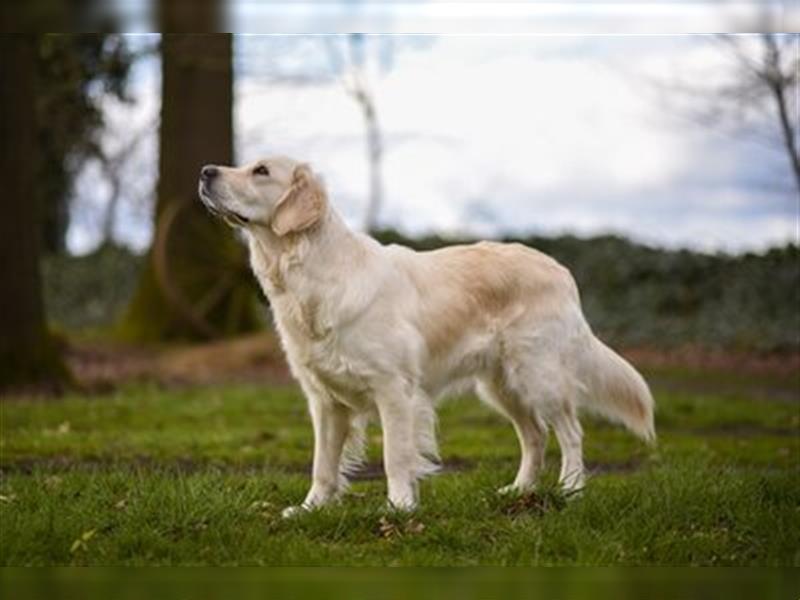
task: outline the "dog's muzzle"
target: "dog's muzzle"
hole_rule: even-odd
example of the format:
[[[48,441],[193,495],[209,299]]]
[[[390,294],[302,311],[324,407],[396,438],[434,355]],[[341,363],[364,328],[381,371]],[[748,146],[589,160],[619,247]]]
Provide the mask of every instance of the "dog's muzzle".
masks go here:
[[[250,223],[249,219],[229,209],[215,200],[211,187],[211,183],[218,173],[216,169],[212,167],[204,167],[201,173],[200,181],[198,187],[198,194],[203,204],[213,215],[222,219],[229,225],[235,227],[242,227]],[[210,176],[206,176],[206,169],[214,169],[214,173]]]

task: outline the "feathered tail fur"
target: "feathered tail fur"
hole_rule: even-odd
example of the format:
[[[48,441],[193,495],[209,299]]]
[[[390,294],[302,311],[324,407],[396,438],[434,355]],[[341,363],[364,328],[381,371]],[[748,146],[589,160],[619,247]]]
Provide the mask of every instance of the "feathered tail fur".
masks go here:
[[[584,380],[586,388],[582,404],[585,408],[609,419],[621,423],[637,436],[649,442],[655,442],[654,415],[654,400],[647,384],[639,373],[622,357],[607,346],[597,338],[593,338],[584,360]]]

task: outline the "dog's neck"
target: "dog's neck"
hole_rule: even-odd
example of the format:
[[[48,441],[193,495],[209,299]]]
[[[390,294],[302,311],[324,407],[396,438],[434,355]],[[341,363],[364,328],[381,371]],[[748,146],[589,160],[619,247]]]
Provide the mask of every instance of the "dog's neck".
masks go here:
[[[308,230],[280,237],[267,227],[248,228],[251,266],[262,288],[270,301],[277,325],[282,334],[299,335],[307,339],[318,340],[326,338],[336,322],[352,317],[336,309],[350,292],[344,274],[367,267],[372,251],[379,245],[374,240],[350,230],[332,207],[328,206],[320,221]]]
[[[345,284],[341,275],[358,268],[366,258],[368,245],[371,240],[350,230],[332,206],[328,205],[323,215],[315,225],[305,231],[278,236],[268,227],[262,226],[252,227],[247,230],[252,268],[266,295],[274,302],[283,294],[290,294],[301,302],[323,290],[328,295],[337,287]]]

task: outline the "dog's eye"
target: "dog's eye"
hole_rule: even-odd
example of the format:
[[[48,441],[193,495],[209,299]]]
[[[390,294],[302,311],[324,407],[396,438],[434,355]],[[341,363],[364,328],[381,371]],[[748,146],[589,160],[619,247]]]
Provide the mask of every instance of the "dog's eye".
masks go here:
[[[269,169],[264,165],[260,165],[255,168],[254,168],[252,173],[255,175],[268,176],[269,176]]]

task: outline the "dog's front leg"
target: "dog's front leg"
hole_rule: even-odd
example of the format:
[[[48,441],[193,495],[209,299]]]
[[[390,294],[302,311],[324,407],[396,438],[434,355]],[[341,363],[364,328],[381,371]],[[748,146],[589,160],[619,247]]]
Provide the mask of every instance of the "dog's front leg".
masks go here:
[[[340,473],[340,464],[343,447],[350,427],[350,410],[345,406],[336,402],[328,396],[315,391],[307,392],[314,433],[314,451],[312,471],[312,485],[302,505],[290,507],[283,511],[283,516],[288,517],[305,510],[310,510],[326,504],[335,498],[340,489],[341,478]]]
[[[376,401],[383,431],[384,468],[386,473],[388,485],[388,499],[391,507],[402,510],[413,510],[417,505],[416,471],[418,454],[415,446],[414,423],[414,407],[411,395],[404,392],[404,386],[400,383],[394,383],[377,390]]]

